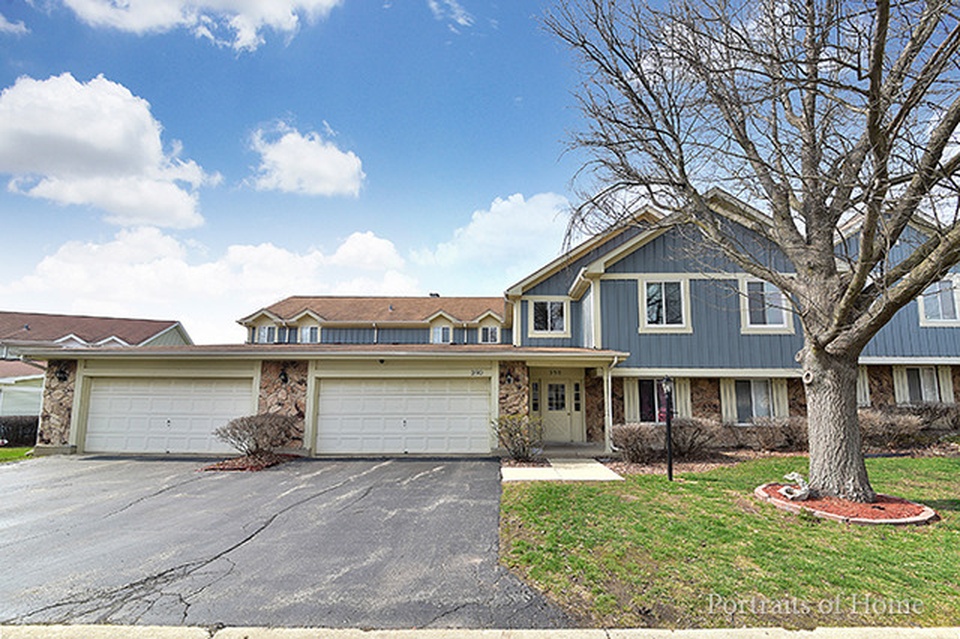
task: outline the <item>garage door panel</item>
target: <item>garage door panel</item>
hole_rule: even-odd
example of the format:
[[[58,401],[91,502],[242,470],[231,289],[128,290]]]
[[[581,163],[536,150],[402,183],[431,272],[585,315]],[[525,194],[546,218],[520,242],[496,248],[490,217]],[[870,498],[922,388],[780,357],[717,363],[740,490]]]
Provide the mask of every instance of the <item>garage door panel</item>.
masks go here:
[[[91,381],[84,449],[91,452],[164,453],[227,453],[233,450],[213,435],[213,430],[234,418],[249,413],[251,408],[252,380],[236,379],[140,379],[96,378]]]
[[[446,453],[485,453],[490,451],[488,420],[490,411],[490,380],[485,378],[412,378],[408,379],[323,379],[319,385],[317,451],[322,454],[337,453],[361,454]]]

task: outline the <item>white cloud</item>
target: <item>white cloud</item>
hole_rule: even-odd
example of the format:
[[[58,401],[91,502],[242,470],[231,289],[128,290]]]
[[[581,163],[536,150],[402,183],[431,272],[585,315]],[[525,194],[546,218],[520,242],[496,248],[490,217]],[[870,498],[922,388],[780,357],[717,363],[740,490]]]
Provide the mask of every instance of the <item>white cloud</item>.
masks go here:
[[[457,0],[427,0],[427,4],[435,18],[438,20],[447,20],[456,25],[462,27],[469,27],[473,25],[474,21],[473,16],[462,7]]]
[[[341,4],[342,0],[124,0],[62,0],[83,21],[95,27],[105,27],[141,34],[184,28],[219,45],[229,46],[238,51],[253,51],[265,42],[261,32],[266,28],[290,37],[296,33],[304,19],[309,23],[325,17],[334,8]]]
[[[252,135],[251,148],[262,156],[254,182],[257,190],[275,190],[284,192],[326,196],[343,195],[358,196],[364,177],[361,159],[352,152],[341,150],[334,144],[315,132],[304,134],[281,123],[275,132],[269,132],[259,129]]]
[[[88,205],[105,211],[107,220],[118,225],[147,224],[179,228],[198,226],[204,221],[198,211],[196,190],[200,185],[219,182],[219,175],[208,175],[194,162],[179,159],[179,145],[174,143],[172,152],[165,152],[161,140],[162,125],[153,118],[147,101],[134,95],[125,87],[99,76],[86,83],[78,82],[69,72],[43,80],[22,77],[0,94],[0,172],[14,176],[7,185],[10,191],[63,204]]]
[[[451,295],[496,294],[557,256],[562,246],[566,223],[563,213],[569,203],[564,196],[552,193],[541,193],[527,199],[521,194],[495,199],[487,210],[478,210],[473,213],[469,224],[454,231],[452,239],[434,248],[414,251],[411,256],[412,261],[424,269],[422,280],[431,290],[441,290]]]
[[[0,14],[0,33],[10,34],[19,36],[29,34],[29,30],[21,20],[15,23],[11,23],[3,14]]]
[[[197,343],[227,343],[243,341],[243,332],[235,325],[235,320],[284,297],[292,294],[422,295],[415,279],[401,272],[404,265],[392,243],[369,232],[352,234],[329,255],[315,249],[299,253],[269,243],[230,246],[220,256],[205,259],[196,247],[149,226],[122,230],[107,242],[70,241],[42,260],[30,275],[8,284],[0,283],[0,298],[14,300],[24,310],[180,319]]]

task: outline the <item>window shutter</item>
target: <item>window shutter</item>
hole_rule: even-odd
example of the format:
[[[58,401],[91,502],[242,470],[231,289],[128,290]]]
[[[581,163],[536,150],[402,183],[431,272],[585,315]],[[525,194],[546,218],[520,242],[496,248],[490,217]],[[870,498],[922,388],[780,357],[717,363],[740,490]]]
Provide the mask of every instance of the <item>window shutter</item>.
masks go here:
[[[721,415],[723,423],[737,423],[737,408],[735,384],[734,379],[724,378],[720,380]]]
[[[909,392],[906,372],[906,368],[902,366],[892,366],[892,372],[894,387],[894,396],[896,404],[900,405],[909,403]]]
[[[955,400],[953,389],[952,374],[951,366],[938,366],[937,369],[940,394],[940,402],[953,404]]]
[[[624,418],[626,423],[638,423],[640,420],[638,379],[632,378],[628,378],[624,380]]]
[[[858,366],[857,385],[857,403],[859,407],[869,407],[871,402],[870,403],[869,381],[868,370],[866,366]]]
[[[776,378],[771,380],[772,406],[772,413],[774,417],[785,418],[789,416],[789,405],[787,387],[787,380],[783,378]]]
[[[677,417],[692,418],[691,387],[689,378],[678,378],[674,380],[674,406]]]

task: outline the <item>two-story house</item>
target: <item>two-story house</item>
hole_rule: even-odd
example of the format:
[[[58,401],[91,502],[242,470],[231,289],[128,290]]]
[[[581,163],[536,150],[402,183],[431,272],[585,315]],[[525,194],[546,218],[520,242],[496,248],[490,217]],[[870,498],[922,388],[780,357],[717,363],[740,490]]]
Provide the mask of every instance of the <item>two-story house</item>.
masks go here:
[[[239,320],[249,335],[244,345],[88,349],[68,359],[60,352],[34,352],[71,373],[65,381],[47,373],[45,383],[56,401],[45,406],[40,435],[55,450],[146,453],[207,453],[227,450],[210,432],[234,416],[272,411],[297,417],[301,428],[290,447],[311,455],[376,454],[490,454],[497,446],[490,423],[501,414],[527,413],[542,417],[548,442],[609,442],[614,423],[662,422],[664,410],[660,379],[674,379],[677,414],[743,425],[760,418],[805,414],[805,398],[796,353],[803,344],[799,326],[779,290],[742,272],[717,253],[706,250],[681,213],[670,217],[648,209],[629,222],[592,238],[507,289],[504,298],[290,297]],[[960,376],[960,323],[953,274],[897,314],[864,351],[858,394],[862,405],[933,401],[952,402]],[[740,244],[772,267],[788,273],[791,267],[782,255],[742,228]],[[711,201],[733,226],[762,214],[717,191]],[[838,258],[850,247],[839,241]]]

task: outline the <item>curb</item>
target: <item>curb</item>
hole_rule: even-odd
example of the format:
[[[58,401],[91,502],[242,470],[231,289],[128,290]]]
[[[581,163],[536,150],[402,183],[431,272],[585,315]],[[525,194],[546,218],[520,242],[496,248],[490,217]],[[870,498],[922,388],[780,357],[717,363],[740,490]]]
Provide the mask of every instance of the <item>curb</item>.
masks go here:
[[[896,519],[871,519],[839,515],[819,510],[802,505],[803,502],[791,501],[770,496],[765,490],[769,486],[779,484],[779,482],[769,482],[755,488],[754,495],[760,500],[771,504],[780,509],[797,514],[805,511],[817,517],[848,524],[865,525],[892,525],[896,526],[917,525],[924,525],[939,520],[939,516],[933,509],[928,506],[907,501],[911,504],[922,507],[922,512],[916,516]]]

